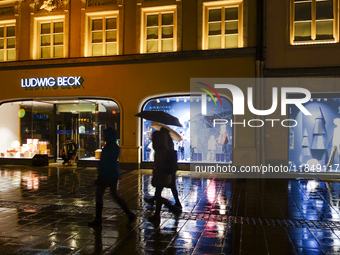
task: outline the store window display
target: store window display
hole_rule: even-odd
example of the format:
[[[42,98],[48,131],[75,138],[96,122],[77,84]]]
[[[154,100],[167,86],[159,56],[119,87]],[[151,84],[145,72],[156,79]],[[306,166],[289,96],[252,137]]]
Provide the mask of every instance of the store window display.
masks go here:
[[[206,115],[201,115],[201,99],[199,96],[195,97],[191,96],[170,96],[168,97],[156,98],[146,102],[142,110],[145,111],[164,111],[178,118],[183,127],[169,126],[181,136],[182,141],[178,142],[174,141],[174,147],[177,152],[177,159],[179,163],[202,162],[210,163],[211,162],[232,163],[232,127],[229,125],[213,125],[213,119],[221,119],[232,120],[232,105],[228,99],[221,97],[223,107],[219,105],[215,105],[213,101],[207,101],[208,110]],[[151,126],[151,121],[143,119],[142,130],[143,130],[142,141],[142,162],[153,162],[153,152],[151,140],[151,135],[154,130]],[[214,145],[214,149],[209,148],[209,142],[212,135]]]
[[[313,168],[319,172],[330,171],[333,169],[339,168],[340,160],[339,152],[340,142],[340,95],[334,94],[331,96],[337,96],[333,98],[326,95],[321,94],[319,95],[313,95],[313,98],[303,106],[313,115],[308,116],[303,114],[294,106],[289,106],[289,118],[295,120],[298,124],[294,127],[289,127],[289,164],[294,167],[290,169],[297,169],[306,165]]]

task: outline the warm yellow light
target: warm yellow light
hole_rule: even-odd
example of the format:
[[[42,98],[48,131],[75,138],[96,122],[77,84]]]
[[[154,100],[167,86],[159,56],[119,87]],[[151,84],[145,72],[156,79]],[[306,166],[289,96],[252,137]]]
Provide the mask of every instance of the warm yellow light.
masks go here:
[[[330,41],[313,41],[297,42],[293,42],[293,45],[308,45],[323,44],[330,44],[337,43],[337,41],[336,40],[332,40]]]

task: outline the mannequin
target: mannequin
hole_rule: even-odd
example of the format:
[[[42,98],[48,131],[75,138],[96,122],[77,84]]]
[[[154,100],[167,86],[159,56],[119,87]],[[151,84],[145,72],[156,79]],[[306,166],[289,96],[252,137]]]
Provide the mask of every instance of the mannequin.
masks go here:
[[[228,135],[226,129],[226,125],[221,125],[220,128],[220,134],[218,138],[217,139],[218,144],[219,144],[221,149],[221,153],[227,153],[227,144],[229,140]]]
[[[332,145],[332,149],[330,157],[328,162],[326,166],[326,170],[327,169],[333,164],[336,151],[338,151],[339,157],[340,155],[340,118],[335,118],[333,122],[336,126],[334,129],[333,136]]]
[[[214,158],[216,147],[216,141],[214,135],[211,135],[209,140],[208,141],[208,146],[207,161],[214,161],[215,156]]]

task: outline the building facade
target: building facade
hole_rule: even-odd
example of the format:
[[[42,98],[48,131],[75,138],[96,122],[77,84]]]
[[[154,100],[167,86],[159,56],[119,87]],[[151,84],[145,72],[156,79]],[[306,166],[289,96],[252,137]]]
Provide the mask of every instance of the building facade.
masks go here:
[[[300,128],[292,129],[288,132],[281,127],[270,128],[266,126],[263,138],[265,161],[277,164],[289,162],[296,165],[303,164],[310,160],[316,160],[320,166],[326,167],[333,156],[333,163],[339,164],[338,152],[334,151],[334,146],[337,146],[337,121],[339,114],[339,100],[340,94],[339,79],[340,61],[337,55],[340,49],[339,42],[339,0],[328,0],[322,1],[318,0],[302,1],[295,0],[285,1],[277,1],[267,0],[265,6],[265,21],[264,70],[264,77],[269,78],[262,88],[266,98],[265,105],[270,108],[272,87],[300,87],[308,89],[312,94],[310,102],[304,106],[312,113],[312,117],[300,116],[292,111],[290,117],[297,120],[301,123]]]
[[[68,138],[76,140],[80,147],[79,156],[80,162],[96,158],[96,153],[103,143],[102,131],[110,125],[118,130],[121,149],[120,163],[126,168],[139,168],[141,163],[150,159],[150,152],[145,143],[146,137],[143,121],[134,115],[148,106],[158,108],[152,102],[164,102],[163,109],[176,109],[176,103],[185,103],[190,93],[190,78],[209,78],[218,77],[251,78],[260,76],[257,54],[258,22],[256,1],[246,0],[235,1],[173,0],[90,0],[72,1],[62,0],[46,1],[0,1],[0,76],[2,81],[0,97],[1,107],[0,148],[1,158],[21,159],[30,158],[36,153],[47,154],[55,160],[59,157],[63,142]],[[259,147],[259,133],[250,128],[236,127],[233,131],[231,144],[233,156],[232,164],[257,164],[260,160]],[[232,102],[231,94],[225,93],[225,97]],[[252,114],[248,112],[246,117],[253,118]],[[186,163],[187,156],[181,160]]]

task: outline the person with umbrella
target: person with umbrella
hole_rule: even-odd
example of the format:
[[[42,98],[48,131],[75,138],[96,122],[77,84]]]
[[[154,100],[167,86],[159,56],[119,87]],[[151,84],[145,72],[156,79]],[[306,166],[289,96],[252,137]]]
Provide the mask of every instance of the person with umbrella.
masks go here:
[[[161,208],[163,204],[169,208],[169,211],[175,214],[175,216],[179,216],[182,210],[181,209],[179,200],[178,195],[175,184],[175,175],[177,168],[177,154],[173,147],[173,143],[168,130],[162,127],[159,131],[154,131],[152,134],[152,139],[153,147],[155,151],[154,166],[153,173],[152,184],[156,189],[154,199],[156,202],[156,209],[154,215],[149,219],[159,221]],[[179,203],[179,206],[170,204],[172,203],[169,200],[162,197],[161,194],[164,187],[169,187],[176,190],[176,192],[173,191],[176,203]]]
[[[168,145],[169,143],[170,152],[168,152],[176,155],[172,155],[173,159],[172,158],[173,162],[171,163],[175,165],[173,165],[173,169],[171,172],[172,177],[172,181],[169,187],[171,188],[172,193],[175,200],[175,204],[178,208],[182,208],[178,195],[178,192],[176,186],[176,172],[178,167],[177,166],[177,155],[175,150],[174,152],[174,148],[172,140],[174,140],[178,142],[180,142],[182,138],[179,134],[170,128],[166,126],[156,122],[152,122],[150,126],[158,131],[163,130],[162,131],[170,134],[169,135],[169,136],[165,135],[165,140],[166,138]],[[150,198],[145,197],[144,200],[146,202],[150,205],[153,206],[155,201],[155,196],[154,196]]]
[[[103,196],[107,187],[109,187],[113,198],[116,201],[126,214],[130,223],[134,220],[136,216],[129,209],[125,202],[117,193],[117,186],[120,175],[120,172],[117,160],[120,152],[120,148],[116,143],[116,134],[115,130],[109,127],[104,132],[104,139],[106,143],[102,151],[98,168],[98,172],[96,194],[96,215],[94,219],[87,224],[92,227],[96,226],[100,226],[102,223]]]
[[[150,198],[144,198],[145,201],[152,206],[156,200],[156,210],[154,215],[151,219],[155,219],[159,220],[160,211],[163,204],[167,206],[175,215],[180,215],[182,207],[178,197],[178,193],[176,187],[177,156],[177,154],[174,148],[172,140],[181,141],[182,139],[180,135],[170,128],[159,123],[183,127],[177,118],[167,113],[160,111],[143,111],[135,115],[135,116],[156,122],[151,123],[151,126],[157,130],[152,133],[152,139],[153,149],[155,150],[154,161],[154,168],[153,172],[152,185],[156,187],[155,196]],[[175,201],[175,205],[172,205],[169,200],[161,197],[161,193],[164,187],[168,187],[171,188]],[[167,180],[166,176],[171,176],[168,185],[164,184],[164,180]]]

